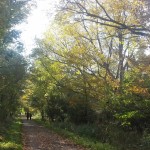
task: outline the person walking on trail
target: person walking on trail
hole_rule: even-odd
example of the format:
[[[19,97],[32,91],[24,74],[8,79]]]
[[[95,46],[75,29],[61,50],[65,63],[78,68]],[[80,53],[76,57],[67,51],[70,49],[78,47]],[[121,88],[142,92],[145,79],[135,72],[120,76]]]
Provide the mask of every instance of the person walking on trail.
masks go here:
[[[31,112],[30,114],[29,112],[30,121],[32,117],[32,116]]]
[[[28,111],[26,114],[27,120],[29,120],[30,114]]]

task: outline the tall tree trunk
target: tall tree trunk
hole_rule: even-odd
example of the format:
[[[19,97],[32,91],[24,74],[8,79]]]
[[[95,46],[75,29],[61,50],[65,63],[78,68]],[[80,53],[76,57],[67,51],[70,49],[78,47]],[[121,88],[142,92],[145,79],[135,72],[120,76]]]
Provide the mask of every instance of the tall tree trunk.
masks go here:
[[[119,73],[120,87],[120,91],[122,91],[122,87],[124,76],[124,70],[123,63],[124,59],[123,52],[123,36],[121,31],[118,32],[119,44]]]

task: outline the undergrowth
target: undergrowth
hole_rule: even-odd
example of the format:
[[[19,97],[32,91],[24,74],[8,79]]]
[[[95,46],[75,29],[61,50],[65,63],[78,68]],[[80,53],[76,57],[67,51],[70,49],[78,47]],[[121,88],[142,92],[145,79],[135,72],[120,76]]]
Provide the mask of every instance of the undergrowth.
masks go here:
[[[77,144],[78,144],[86,148],[88,148],[92,150],[116,150],[116,148],[115,148],[109,144],[105,142],[105,143],[99,141],[95,138],[90,135],[90,131],[89,133],[84,132],[86,131],[84,130],[86,127],[82,126],[81,128],[76,128],[75,126],[71,126],[71,124],[66,123],[66,125],[62,123],[58,124],[60,123],[56,123],[42,122],[41,120],[37,119],[35,119],[35,121],[42,125],[43,125],[48,128],[61,135],[62,136],[71,140]],[[83,128],[85,128],[83,129],[80,129]],[[87,131],[88,132],[88,128]]]
[[[66,122],[51,122],[51,123],[47,121],[43,122],[39,119],[35,119],[35,121],[41,124],[63,136],[70,139],[76,143],[92,150],[146,150],[150,149],[150,134],[147,132],[144,133],[146,134],[140,135],[135,131],[123,131],[123,129],[116,127],[118,126],[112,125],[102,125],[98,126],[90,124],[84,124],[76,125],[72,123]]]
[[[22,150],[22,142],[21,133],[21,129],[22,123],[21,125],[21,120],[17,119],[14,120],[10,122],[0,124],[0,150]]]

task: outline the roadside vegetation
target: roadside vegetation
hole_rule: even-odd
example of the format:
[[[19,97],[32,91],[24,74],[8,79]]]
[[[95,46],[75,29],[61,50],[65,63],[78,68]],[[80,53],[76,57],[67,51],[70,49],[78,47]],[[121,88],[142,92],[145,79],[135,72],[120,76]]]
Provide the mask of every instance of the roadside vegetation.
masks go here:
[[[84,125],[76,126],[74,124],[62,123],[54,123],[44,122],[38,119],[35,119],[36,122],[52,130],[62,136],[68,139],[69,139],[75,143],[84,147],[93,150],[113,150],[117,149],[115,148],[111,145],[107,143],[101,142],[95,136],[95,132],[91,131],[92,129],[92,127],[88,125]]]
[[[102,125],[102,124],[98,126],[93,124],[84,124],[76,125],[72,123],[66,122],[55,122],[43,121],[40,119],[36,118],[33,120],[40,124],[64,137],[69,139],[78,144],[86,148],[93,150],[127,150],[125,149],[132,150],[146,150],[150,148],[150,141],[149,137],[150,137],[146,132],[146,134],[142,136],[138,134],[134,131],[123,130],[122,128],[118,128],[117,126],[113,125]]]
[[[21,135],[22,131],[22,124],[20,119],[15,119],[11,121],[7,124],[0,124],[0,149],[3,150],[22,150],[22,133]]]

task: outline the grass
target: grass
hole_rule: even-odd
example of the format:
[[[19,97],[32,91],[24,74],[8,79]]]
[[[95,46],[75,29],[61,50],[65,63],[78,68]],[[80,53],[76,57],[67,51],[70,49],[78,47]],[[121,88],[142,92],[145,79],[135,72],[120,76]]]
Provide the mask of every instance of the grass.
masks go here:
[[[109,144],[107,143],[103,143],[99,141],[93,137],[89,135],[87,134],[89,133],[83,132],[83,130],[82,129],[78,129],[78,132],[76,129],[76,133],[73,129],[71,130],[68,128],[63,127],[58,125],[60,124],[56,123],[42,122],[41,120],[37,119],[35,119],[35,121],[44,126],[52,130],[62,136],[69,139],[75,143],[82,146],[86,148],[88,148],[92,150],[116,150],[116,148],[115,148]]]
[[[21,125],[21,120],[17,119],[15,119],[15,120],[6,124],[7,123],[3,124],[0,124],[0,150],[22,150],[22,142],[21,133],[21,129],[22,123]]]
[[[139,134],[135,131],[125,131],[118,127],[114,125],[102,125],[98,126],[93,124],[84,124],[76,125],[72,123],[66,122],[57,122],[49,123],[48,121],[44,122],[38,119],[35,119],[35,121],[44,126],[65,137],[84,147],[88,148],[92,150],[146,150],[150,149],[150,136],[149,132],[145,132],[144,136],[140,134]]]

